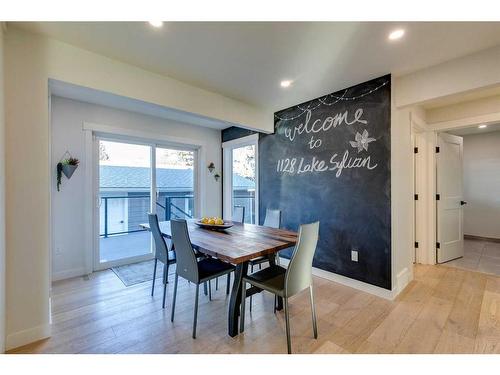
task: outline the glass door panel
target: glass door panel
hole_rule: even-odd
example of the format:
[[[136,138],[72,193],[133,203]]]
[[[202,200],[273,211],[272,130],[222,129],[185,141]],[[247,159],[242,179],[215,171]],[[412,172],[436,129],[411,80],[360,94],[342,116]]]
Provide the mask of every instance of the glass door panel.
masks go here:
[[[151,211],[150,193],[151,189],[151,146],[98,139],[99,153],[99,265],[126,263],[151,257],[151,237],[148,231],[143,230],[139,225],[148,221],[147,213]]]
[[[232,152],[232,207],[239,206],[243,206],[245,209],[244,223],[256,224],[256,202],[255,198],[256,178],[256,159],[255,154],[256,148],[254,144],[233,148]]]
[[[179,218],[184,219],[193,218],[195,214],[194,180],[195,176],[194,171],[195,151],[173,149],[157,146],[156,149],[156,210],[159,220],[167,220]]]

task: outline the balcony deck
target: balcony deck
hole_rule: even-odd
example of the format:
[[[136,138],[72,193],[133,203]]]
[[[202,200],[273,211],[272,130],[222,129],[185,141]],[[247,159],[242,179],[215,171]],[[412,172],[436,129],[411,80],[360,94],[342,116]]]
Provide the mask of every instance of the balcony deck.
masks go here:
[[[110,261],[114,261],[120,259],[144,255],[151,251],[150,238],[150,233],[147,231],[143,231],[139,232],[135,232],[121,235],[115,235],[106,237],[100,237],[100,248],[101,262]]]

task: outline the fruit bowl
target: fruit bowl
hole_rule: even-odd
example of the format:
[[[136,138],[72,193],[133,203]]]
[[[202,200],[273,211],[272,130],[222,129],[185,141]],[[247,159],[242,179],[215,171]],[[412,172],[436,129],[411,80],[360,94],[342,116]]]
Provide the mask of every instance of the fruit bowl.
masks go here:
[[[199,220],[195,221],[195,224],[202,228],[212,230],[224,230],[230,228],[234,225],[233,222],[229,221],[224,221],[224,223],[222,224],[213,224],[203,223]]]

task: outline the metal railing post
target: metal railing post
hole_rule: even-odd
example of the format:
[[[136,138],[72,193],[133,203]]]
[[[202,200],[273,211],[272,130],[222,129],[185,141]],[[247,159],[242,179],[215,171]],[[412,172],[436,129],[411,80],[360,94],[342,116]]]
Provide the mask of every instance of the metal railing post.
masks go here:
[[[107,198],[103,198],[104,200],[104,211],[105,215],[104,221],[105,219],[104,226],[104,237],[107,238],[108,236],[108,200]]]

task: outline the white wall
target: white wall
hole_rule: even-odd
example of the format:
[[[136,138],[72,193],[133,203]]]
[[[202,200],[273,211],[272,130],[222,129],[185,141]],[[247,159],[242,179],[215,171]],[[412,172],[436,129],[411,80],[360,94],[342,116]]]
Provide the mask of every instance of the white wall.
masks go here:
[[[489,133],[469,135],[463,136],[464,184],[464,199],[468,202],[464,211],[464,234],[500,239],[500,132],[489,132]]]
[[[423,69],[396,79],[396,97],[395,101],[396,105],[400,107],[428,102],[436,99],[452,96],[458,93],[464,93],[500,84],[500,46],[492,48]]]
[[[127,130],[141,131],[148,134],[151,139],[159,139],[159,137],[174,137],[189,140],[196,144],[203,144],[206,162],[213,161],[216,166],[221,166],[221,143],[219,130],[204,128],[140,114],[53,96],[51,103],[51,151],[52,165],[51,192],[52,240],[54,248],[52,254],[52,271],[53,279],[61,279],[85,274],[85,234],[82,229],[85,225],[85,172],[85,141],[82,123],[87,122],[105,125]],[[221,203],[221,182],[216,182],[203,164],[200,169],[205,178],[205,191],[201,192],[206,198],[202,215],[220,215]],[[60,192],[56,188],[56,175],[55,166],[66,150],[81,160],[81,164],[70,180],[64,179]]]
[[[4,66],[3,62],[4,58],[3,33],[3,24],[0,22],[0,353],[5,352],[5,288],[6,282],[5,273],[5,147],[4,136],[5,128],[4,105]]]

